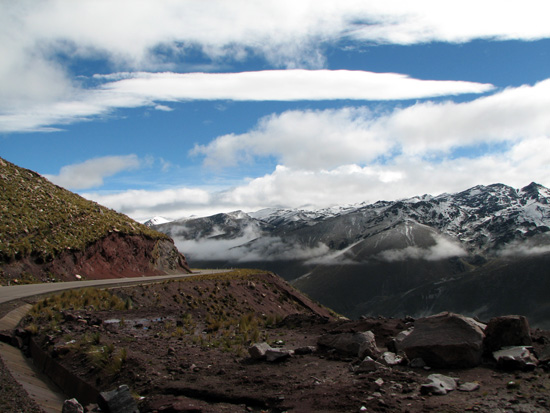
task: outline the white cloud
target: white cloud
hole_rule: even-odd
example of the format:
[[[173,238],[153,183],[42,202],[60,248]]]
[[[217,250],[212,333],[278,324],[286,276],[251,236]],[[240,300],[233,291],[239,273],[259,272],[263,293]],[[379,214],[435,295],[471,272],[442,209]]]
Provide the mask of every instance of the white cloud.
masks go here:
[[[390,159],[399,153],[409,156],[424,156],[447,153],[453,149],[486,144],[505,143],[509,144],[550,135],[550,79],[530,86],[506,89],[496,94],[464,103],[445,102],[441,103],[425,102],[402,108],[398,108],[388,113],[374,113],[364,108],[350,108],[309,111],[289,111],[261,119],[252,131],[242,134],[221,136],[208,144],[196,146],[191,153],[204,156],[205,165],[226,166],[264,156],[275,156],[283,165],[298,169],[333,169],[339,165],[354,164],[366,165],[382,155]]]
[[[136,155],[128,155],[126,156],[109,156],[91,159],[81,163],[66,166],[62,167],[58,175],[45,175],[45,177],[54,183],[69,189],[84,189],[103,185],[104,178],[114,175],[122,171],[138,168],[141,163]]]
[[[321,68],[325,66],[324,47],[346,38],[358,42],[408,44],[436,41],[465,42],[478,38],[531,40],[550,37],[550,27],[546,20],[550,6],[539,0],[524,0],[519,8],[515,1],[464,1],[456,3],[417,0],[369,1],[301,0],[298,5],[294,0],[275,0],[256,2],[244,0],[194,0],[184,1],[168,0],[160,2],[127,0],[112,1],[98,0],[65,1],[61,0],[40,1],[22,0],[2,3],[0,18],[0,132],[51,130],[51,125],[68,123],[103,114],[114,108],[155,104],[133,91],[131,99],[110,94],[83,90],[59,58],[102,60],[118,70],[174,70],[188,63],[189,51],[202,51],[214,64],[226,61],[243,60],[251,55],[265,58],[272,67],[289,68]],[[423,83],[404,78],[398,82],[393,78],[392,85],[402,84],[409,96],[465,93],[455,89],[458,83],[448,83],[452,91],[442,92],[443,83]],[[361,88],[348,89],[345,94],[354,96]],[[334,91],[317,88],[328,97]],[[225,84],[224,93],[235,98]],[[392,96],[385,87],[381,96]],[[155,99],[169,98],[152,93]],[[184,98],[180,90],[178,99]],[[281,93],[289,93],[283,87]],[[304,93],[299,86],[297,92]]]
[[[468,254],[461,245],[442,236],[434,236],[435,245],[426,248],[422,248],[414,246],[409,246],[402,249],[396,249],[384,251],[377,255],[381,259],[388,262],[401,261],[412,259],[431,261],[443,260],[448,258],[465,256]]]
[[[164,111],[168,112],[173,111],[173,108],[169,107],[170,106],[162,105],[159,104],[154,107],[155,110]]]
[[[480,38],[504,40],[513,39],[531,40],[549,37],[550,29],[544,25],[544,15],[550,11],[550,5],[533,0],[522,3],[522,7],[518,7],[517,3],[509,0],[476,2],[472,0],[451,3],[434,0],[425,0],[413,1],[402,0],[400,1],[389,1],[374,5],[369,2],[369,14],[371,18],[368,23],[359,27],[352,33],[353,37],[376,42],[400,44],[412,44],[436,41],[461,43]]]
[[[481,155],[476,158],[465,158],[449,159],[435,162],[420,156],[398,156],[389,163],[364,166],[352,164],[316,171],[290,168],[280,165],[272,172],[260,177],[248,180],[237,186],[226,190],[210,190],[206,188],[184,188],[162,191],[126,191],[116,194],[85,194],[86,197],[143,221],[159,214],[179,218],[193,215],[204,216],[237,210],[254,211],[267,207],[321,208],[330,206],[363,202],[373,203],[379,200],[394,200],[426,193],[436,195],[446,192],[458,192],[479,184],[505,183],[518,189],[534,181],[550,188],[550,137],[536,137],[511,145],[509,149],[498,153]]]
[[[250,226],[244,228],[242,236],[234,239],[214,239],[210,238],[195,240],[180,239],[176,235],[173,240],[180,251],[184,251],[187,259],[191,261],[206,260],[227,260],[239,262],[294,260],[322,259],[329,253],[329,249],[326,245],[321,243],[314,247],[307,247],[292,241],[284,240],[279,237],[263,236],[254,227]]]
[[[88,192],[80,194],[88,199],[92,200],[126,214],[130,216],[138,221],[143,222],[154,216],[159,215],[175,217],[176,219],[195,215],[205,216],[221,212],[217,207],[215,194],[205,189],[181,187],[183,188],[166,189],[162,190],[130,190],[114,193],[104,193]],[[226,208],[224,211],[229,212]]]
[[[526,240],[520,241],[514,241],[503,246],[498,253],[499,256],[506,257],[515,257],[536,256],[550,253],[550,237],[546,232],[541,234],[538,234]]]
[[[47,130],[50,125],[71,123],[106,114],[115,109],[151,106],[158,110],[171,111],[170,107],[156,102],[168,102],[194,100],[282,101],[340,99],[383,100],[396,100],[468,93],[483,93],[492,89],[493,85],[459,81],[435,81],[414,79],[404,75],[392,73],[375,73],[362,71],[298,70],[274,70],[270,71],[231,73],[186,73],[120,73],[104,76],[95,76],[99,80],[109,80],[97,89],[76,91],[71,99],[45,103],[29,104],[21,108],[6,109],[0,113],[0,132],[35,131]]]
[[[230,189],[186,188],[163,191],[130,191],[117,194],[88,194],[88,197],[139,219],[146,219],[159,214],[178,217],[226,212],[238,209],[252,211],[271,206],[320,208],[338,204],[391,200],[427,193],[435,195],[445,192],[460,191],[479,184],[503,183],[519,188],[533,181],[550,187],[550,121],[547,115],[550,110],[550,79],[535,85],[507,89],[494,95],[465,103],[423,103],[385,113],[375,113],[363,108],[345,108],[338,110],[310,111],[290,111],[263,118],[254,129],[244,134],[221,136],[208,145],[196,147],[195,153],[204,155],[206,164],[230,165],[233,160],[242,161],[264,156],[273,156],[280,162],[275,170],[262,176],[247,180]],[[455,148],[466,150],[471,145],[474,149],[469,156],[453,158],[447,155]],[[432,157],[433,151],[443,153],[443,157]],[[491,151],[492,144],[500,144],[497,151]],[[477,150],[485,145],[489,149]]]
[[[380,139],[369,129],[374,117],[366,108],[345,108],[340,110],[310,111],[288,111],[278,115],[272,115],[260,120],[256,128],[250,132],[240,135],[227,135],[219,137],[207,145],[198,145],[193,149],[192,154],[205,156],[205,166],[232,166],[244,161],[251,161],[257,156],[276,156],[283,165],[293,168],[303,169],[333,168],[343,164],[368,162],[392,149],[393,142]]]
[[[550,120],[546,114],[550,109],[550,78],[532,86],[526,85],[515,88],[509,88],[493,95],[479,98],[470,102],[460,103],[449,102],[439,103],[421,103],[402,109],[398,109],[388,116],[379,118],[375,126],[381,135],[398,140],[407,154],[419,154],[429,152],[446,151],[454,147],[500,142],[512,141],[539,136],[550,135]]]
[[[325,100],[343,99],[360,100],[398,100],[442,96],[469,93],[482,93],[492,90],[493,85],[461,81],[443,81],[414,79],[402,74],[390,73],[377,73],[355,70],[296,70],[270,70],[235,73],[146,73],[124,74],[121,79],[106,84],[102,88],[120,94],[154,100],[168,101],[175,100],[221,100],[266,101]]]

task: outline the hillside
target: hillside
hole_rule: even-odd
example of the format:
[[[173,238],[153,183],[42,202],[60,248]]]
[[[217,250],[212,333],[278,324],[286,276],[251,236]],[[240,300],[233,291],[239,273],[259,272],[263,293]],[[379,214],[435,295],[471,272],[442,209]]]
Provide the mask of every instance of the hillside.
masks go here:
[[[58,280],[74,280],[76,273],[84,278],[110,278],[170,272],[184,272],[189,270],[185,259],[175,248],[169,237],[136,222],[124,215],[87,200],[50,182],[33,171],[21,168],[0,158],[0,257],[0,282],[28,282]]]

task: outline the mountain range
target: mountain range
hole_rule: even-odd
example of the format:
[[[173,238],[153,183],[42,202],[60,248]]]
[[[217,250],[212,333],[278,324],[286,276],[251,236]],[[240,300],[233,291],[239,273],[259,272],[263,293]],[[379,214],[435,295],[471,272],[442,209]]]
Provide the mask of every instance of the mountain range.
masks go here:
[[[313,298],[347,316],[373,315],[396,316],[421,316],[441,310],[450,310],[484,318],[503,313],[518,313],[530,316],[535,324],[550,326],[550,306],[547,299],[550,287],[550,191],[542,185],[532,183],[520,189],[501,184],[474,187],[455,194],[424,195],[402,200],[342,206],[313,211],[294,209],[266,209],[250,213],[238,211],[199,218],[187,218],[151,226],[173,238],[178,247],[195,266],[231,267],[235,266],[263,268],[273,270]]]

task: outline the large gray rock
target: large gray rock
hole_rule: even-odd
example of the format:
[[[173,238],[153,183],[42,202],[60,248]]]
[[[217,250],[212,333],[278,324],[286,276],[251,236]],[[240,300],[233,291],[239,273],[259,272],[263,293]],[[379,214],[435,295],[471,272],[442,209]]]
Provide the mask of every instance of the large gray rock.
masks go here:
[[[101,392],[98,401],[99,407],[104,411],[110,413],[140,413],[136,402],[132,396],[129,387],[126,385],[120,385],[117,389],[106,392]]]
[[[517,315],[509,315],[492,318],[487,325],[485,332],[484,346],[487,353],[491,353],[504,347],[517,346],[528,346],[532,345],[529,323],[526,317]]]
[[[420,358],[424,360],[428,366],[439,368],[464,368],[477,366],[481,363],[483,348],[484,331],[475,320],[453,313],[445,312],[436,315],[419,319],[415,323],[413,331],[396,343],[397,350],[406,354],[409,360]]]
[[[351,333],[325,334],[318,339],[318,345],[324,347],[336,350],[338,353],[363,359],[368,356],[375,357],[379,352],[379,351],[376,345],[374,334],[370,331],[365,332]]]

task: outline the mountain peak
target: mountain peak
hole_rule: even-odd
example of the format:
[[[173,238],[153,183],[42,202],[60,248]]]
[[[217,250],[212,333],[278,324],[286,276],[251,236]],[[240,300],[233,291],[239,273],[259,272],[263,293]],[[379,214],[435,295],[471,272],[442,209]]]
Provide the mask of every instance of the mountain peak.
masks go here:
[[[550,203],[550,190],[543,186],[532,181],[528,186],[523,187],[520,191],[524,198],[531,200],[537,201],[541,203],[546,204]]]

